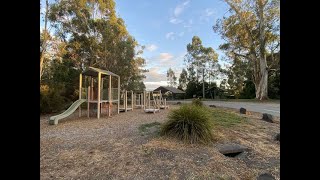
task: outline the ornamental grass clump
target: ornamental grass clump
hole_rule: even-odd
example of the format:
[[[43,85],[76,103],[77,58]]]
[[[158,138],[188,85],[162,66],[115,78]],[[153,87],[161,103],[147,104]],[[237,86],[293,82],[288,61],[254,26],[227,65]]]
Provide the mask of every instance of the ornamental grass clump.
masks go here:
[[[168,116],[168,121],[164,123],[161,127],[161,135],[176,138],[186,143],[190,143],[192,144],[197,143],[206,144],[212,141],[212,126],[211,115],[210,110],[205,107],[194,105],[183,105],[179,109],[171,110]]]

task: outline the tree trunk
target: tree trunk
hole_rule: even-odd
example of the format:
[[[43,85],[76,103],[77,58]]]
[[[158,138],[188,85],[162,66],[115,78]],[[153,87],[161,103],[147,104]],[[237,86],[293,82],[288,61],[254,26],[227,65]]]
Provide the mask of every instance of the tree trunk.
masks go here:
[[[47,44],[48,36],[47,27],[48,11],[48,0],[46,0],[46,5],[45,20],[45,26],[43,31],[44,35],[42,45],[42,51],[40,55],[40,81],[41,81],[43,66],[44,56],[44,52],[45,54]]]
[[[257,1],[258,12],[259,22],[259,51],[260,49],[259,58],[260,72],[258,88],[257,86],[256,91],[256,98],[260,100],[263,100],[268,99],[268,72],[266,59],[265,48],[265,30],[264,11],[264,7],[266,2],[262,0],[258,0],[260,1]]]

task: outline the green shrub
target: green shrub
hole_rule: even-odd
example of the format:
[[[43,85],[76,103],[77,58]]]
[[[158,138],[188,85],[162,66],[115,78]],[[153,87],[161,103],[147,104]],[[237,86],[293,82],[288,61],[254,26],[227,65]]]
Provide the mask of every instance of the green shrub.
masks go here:
[[[59,112],[65,109],[66,109],[66,105],[68,105],[68,102],[65,102],[65,98],[61,95],[63,91],[63,89],[61,88],[57,88],[55,89],[51,88],[51,89],[47,86],[42,86],[40,89],[40,113],[48,113]]]
[[[199,143],[206,144],[212,141],[212,125],[211,118],[212,114],[210,112],[207,108],[194,105],[183,105],[178,109],[170,111],[168,118],[169,120],[162,125],[160,133],[163,135],[176,138],[181,140],[186,143]]]
[[[192,105],[199,106],[203,106],[203,102],[199,99],[193,99],[192,101]]]

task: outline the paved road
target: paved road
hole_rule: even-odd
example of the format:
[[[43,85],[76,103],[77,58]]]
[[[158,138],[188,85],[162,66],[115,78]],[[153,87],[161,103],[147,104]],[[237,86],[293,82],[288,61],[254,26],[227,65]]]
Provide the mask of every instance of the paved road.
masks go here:
[[[241,107],[245,108],[249,111],[264,113],[268,113],[278,117],[280,117],[280,103],[271,103],[247,102],[236,102],[218,101],[204,101],[203,100],[204,104],[208,105],[212,104],[218,106],[231,108],[240,109]],[[191,100],[181,100],[181,101],[178,102],[184,103],[191,103]],[[167,101],[170,102],[177,102],[179,101]]]

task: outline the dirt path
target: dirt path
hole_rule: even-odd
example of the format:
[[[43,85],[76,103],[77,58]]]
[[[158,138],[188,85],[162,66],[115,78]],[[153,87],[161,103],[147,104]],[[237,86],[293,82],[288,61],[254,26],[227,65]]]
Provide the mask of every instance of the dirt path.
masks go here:
[[[148,123],[157,122],[164,123],[169,110],[165,110],[155,114],[147,114],[138,109],[132,112],[122,113],[111,118],[92,119],[72,117],[66,120],[62,121],[56,126],[49,126],[47,120],[48,116],[40,117],[40,161],[41,179],[162,179],[255,179],[258,174],[265,172],[271,172],[278,180],[280,171],[280,151],[279,142],[274,141],[273,137],[279,130],[279,124],[268,123],[255,119],[248,119],[248,123],[226,130],[222,130],[217,133],[217,143],[230,142],[237,142],[252,148],[249,152],[242,157],[236,158],[229,158],[219,153],[215,146],[187,145],[182,144],[174,140],[164,139],[158,136],[157,132],[157,128],[150,128],[148,133],[143,133],[139,130],[139,126]]]

